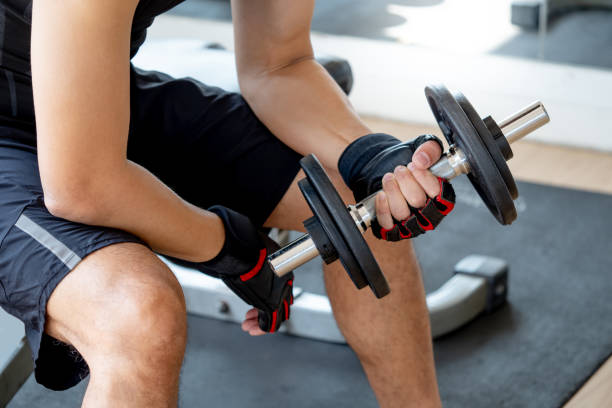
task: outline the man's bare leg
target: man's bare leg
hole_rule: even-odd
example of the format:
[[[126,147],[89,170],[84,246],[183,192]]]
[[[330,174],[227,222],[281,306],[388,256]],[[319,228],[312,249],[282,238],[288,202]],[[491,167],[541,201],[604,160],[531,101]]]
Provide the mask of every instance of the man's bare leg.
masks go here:
[[[367,232],[366,239],[391,286],[391,294],[382,299],[377,299],[367,287],[359,291],[354,286],[339,262],[325,266],[324,271],[326,287],[336,320],[344,336],[359,358],[381,407],[432,407],[441,406],[435,374],[430,327],[425,295],[419,267],[410,242],[391,243],[380,241]],[[297,186],[294,182],[265,225],[288,229],[303,230],[301,222],[312,215]],[[327,171],[346,203],[354,201],[352,195],[336,171]],[[296,179],[304,178],[301,172]]]
[[[83,407],[173,407],[177,406],[179,375],[186,344],[186,312],[182,290],[171,271],[149,250],[140,244],[122,243],[106,247],[89,255],[59,283],[48,301],[47,310],[46,332],[52,336],[74,346],[82,355],[90,367],[91,377],[83,403]]]
[[[324,268],[326,288],[339,326],[346,339],[358,356],[381,406],[386,407],[427,407],[440,405],[433,361],[433,354],[429,320],[420,270],[410,243],[385,243],[372,237],[368,242],[389,282],[392,293],[382,299],[377,299],[367,287],[359,291],[353,285],[341,265],[333,264]]]

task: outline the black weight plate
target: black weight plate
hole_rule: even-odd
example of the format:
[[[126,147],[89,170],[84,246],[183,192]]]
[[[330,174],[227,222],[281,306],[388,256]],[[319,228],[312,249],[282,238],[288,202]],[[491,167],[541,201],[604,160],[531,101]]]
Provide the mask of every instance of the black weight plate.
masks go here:
[[[314,215],[318,220],[328,238],[329,242],[334,246],[340,260],[356,287],[360,289],[368,285],[367,280],[360,267],[349,248],[347,246],[342,236],[336,227],[326,207],[321,201],[318,194],[311,185],[308,179],[303,179],[298,182],[299,187]]]
[[[470,172],[467,176],[483,201],[495,218],[503,225],[507,225],[513,222],[517,216],[515,207],[509,191],[484,143],[462,109],[446,87],[439,85],[437,86],[426,86],[425,93],[429,104],[449,144],[454,144],[464,152],[470,167]]]
[[[390,291],[387,281],[368,246],[341,198],[316,157],[312,154],[301,159],[300,163],[311,185],[317,192],[321,201],[326,207],[331,217],[344,239],[346,244],[351,251],[367,281],[370,287],[377,298],[387,295]]]
[[[515,181],[504,157],[493,137],[491,133],[477,112],[466,97],[460,92],[455,92],[455,98],[479,135],[485,144],[486,148],[493,159],[501,176],[506,184],[506,186],[513,200],[518,199],[518,190]]]

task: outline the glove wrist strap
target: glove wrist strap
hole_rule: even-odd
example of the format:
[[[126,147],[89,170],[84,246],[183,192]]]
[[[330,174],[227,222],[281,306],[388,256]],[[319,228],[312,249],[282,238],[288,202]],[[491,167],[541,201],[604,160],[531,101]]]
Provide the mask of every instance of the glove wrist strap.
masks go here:
[[[223,275],[230,276],[241,276],[251,274],[252,276],[254,270],[260,270],[263,263],[262,259],[265,260],[265,246],[262,241],[258,231],[252,225],[251,221],[245,216],[222,206],[214,206],[207,209],[220,217],[223,223],[225,231],[225,238],[223,246],[219,253],[211,260],[199,263],[198,267],[202,272],[216,276],[220,276],[219,271],[224,271]],[[262,250],[264,254],[262,257]]]
[[[390,135],[382,133],[376,133],[363,136],[352,142],[343,152],[338,161],[338,169],[343,179],[347,185],[351,185],[352,181],[360,172],[365,165],[376,155],[381,151],[389,147],[401,143],[398,139]]]

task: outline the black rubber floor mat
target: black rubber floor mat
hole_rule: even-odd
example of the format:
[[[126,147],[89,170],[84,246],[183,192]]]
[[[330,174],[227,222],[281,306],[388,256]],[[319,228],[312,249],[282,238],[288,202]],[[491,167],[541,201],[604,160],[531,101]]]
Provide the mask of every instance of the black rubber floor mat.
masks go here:
[[[491,217],[464,180],[455,180],[458,199],[456,211],[435,231],[416,240],[427,289],[434,290],[450,276],[453,265],[466,254],[477,253],[505,258],[510,264],[509,304],[491,315],[483,316],[454,333],[435,341],[436,364],[443,403],[449,407],[557,407],[562,405],[612,353],[612,217],[608,212],[612,207],[612,196],[589,193],[519,182],[518,220],[511,227],[502,227]],[[282,336],[249,339],[236,325],[190,316],[190,339],[182,377],[181,406],[258,407],[288,406],[297,407],[376,407],[376,402],[354,355],[347,347]],[[62,393],[47,392],[30,379],[8,407],[55,407],[78,406],[85,385]],[[322,289],[319,265],[315,260],[296,279],[296,284],[319,293]]]

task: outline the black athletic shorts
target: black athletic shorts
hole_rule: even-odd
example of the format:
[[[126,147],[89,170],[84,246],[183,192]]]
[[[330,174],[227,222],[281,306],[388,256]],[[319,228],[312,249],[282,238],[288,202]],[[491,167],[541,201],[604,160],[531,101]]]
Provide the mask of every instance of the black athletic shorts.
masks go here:
[[[217,204],[226,206],[246,215],[259,225],[267,219],[298,173],[300,156],[281,142],[259,121],[240,95],[204,85],[193,79],[174,79],[162,73],[141,70],[131,67],[131,117],[128,144],[128,158],[149,170],[187,201],[202,208]],[[35,364],[35,374],[38,382],[51,389],[66,389],[78,383],[89,371],[86,363],[75,349],[43,333],[47,300],[56,286],[83,257],[107,245],[123,242],[142,242],[139,238],[121,230],[79,224],[55,217],[45,208],[36,155],[35,135],[27,131],[0,126],[0,306],[23,321]]]

